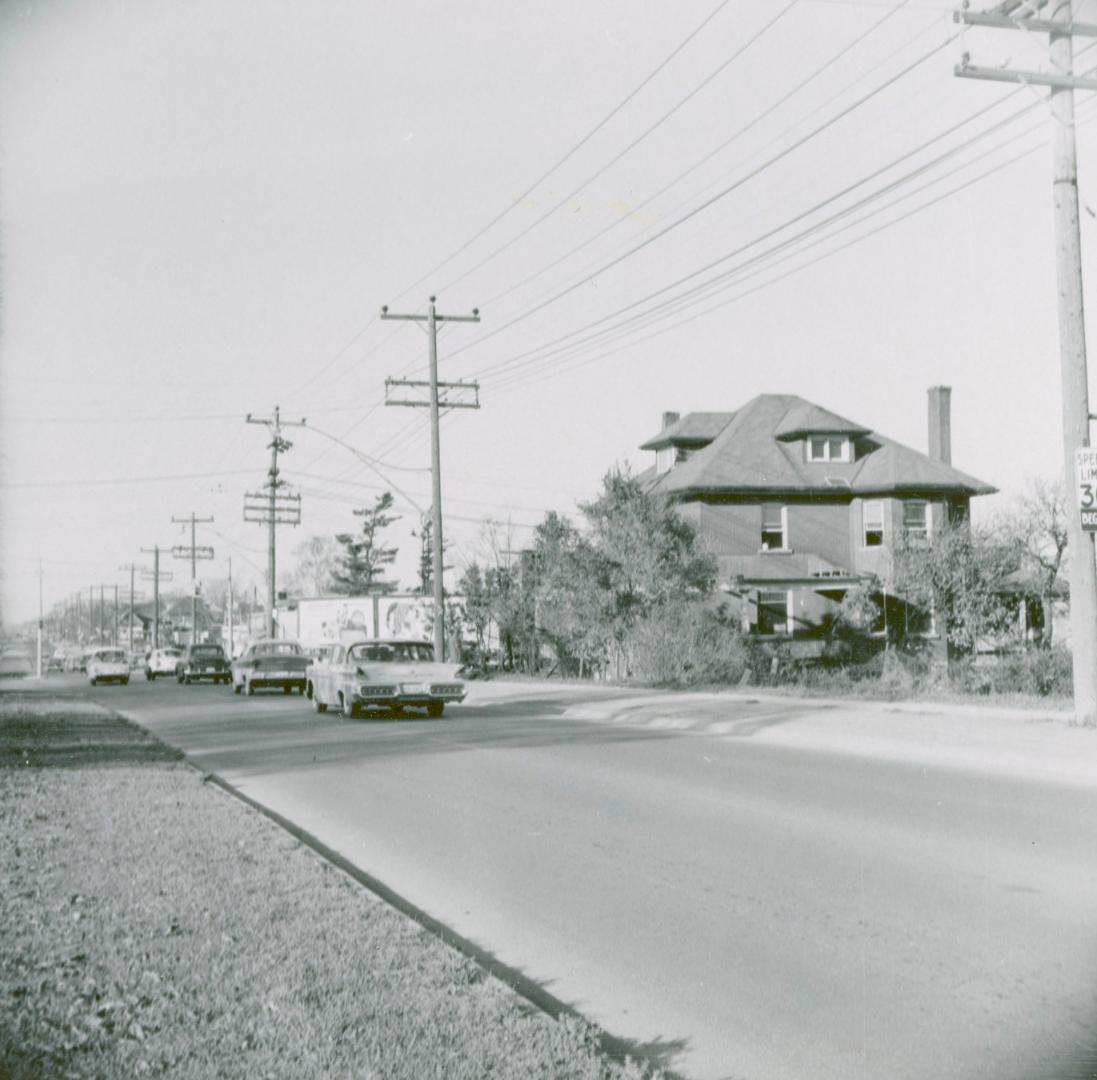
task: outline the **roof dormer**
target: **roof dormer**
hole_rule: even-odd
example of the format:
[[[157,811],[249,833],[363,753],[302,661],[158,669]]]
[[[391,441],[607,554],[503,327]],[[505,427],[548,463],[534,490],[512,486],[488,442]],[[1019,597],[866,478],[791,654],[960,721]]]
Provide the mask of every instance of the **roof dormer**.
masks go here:
[[[661,474],[669,471],[673,466],[686,460],[695,452],[710,444],[736,414],[732,413],[689,413],[682,417],[677,412],[663,412],[662,417],[662,428],[658,435],[642,444],[641,449],[654,451],[656,455],[656,471]]]

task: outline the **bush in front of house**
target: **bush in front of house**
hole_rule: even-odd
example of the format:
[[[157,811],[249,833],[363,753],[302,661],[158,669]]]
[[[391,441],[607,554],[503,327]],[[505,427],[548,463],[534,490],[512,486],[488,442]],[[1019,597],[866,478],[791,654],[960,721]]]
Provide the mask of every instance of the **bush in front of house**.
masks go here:
[[[962,693],[987,695],[994,694],[1020,694],[1039,697],[1057,696],[1070,697],[1073,691],[1072,656],[1068,647],[1057,645],[1050,649],[1031,649],[1001,657],[987,658],[955,664],[949,674],[950,687]]]
[[[689,685],[739,682],[749,664],[749,650],[737,623],[724,606],[697,599],[671,600],[654,608],[632,627],[627,643],[632,675],[639,680],[664,685]]]

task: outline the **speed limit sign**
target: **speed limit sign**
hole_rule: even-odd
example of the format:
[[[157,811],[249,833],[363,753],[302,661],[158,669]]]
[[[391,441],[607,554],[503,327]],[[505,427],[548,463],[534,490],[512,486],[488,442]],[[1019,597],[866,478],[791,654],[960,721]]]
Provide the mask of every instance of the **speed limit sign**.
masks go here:
[[[1097,448],[1082,447],[1075,450],[1076,481],[1078,504],[1081,516],[1082,530],[1097,531]]]

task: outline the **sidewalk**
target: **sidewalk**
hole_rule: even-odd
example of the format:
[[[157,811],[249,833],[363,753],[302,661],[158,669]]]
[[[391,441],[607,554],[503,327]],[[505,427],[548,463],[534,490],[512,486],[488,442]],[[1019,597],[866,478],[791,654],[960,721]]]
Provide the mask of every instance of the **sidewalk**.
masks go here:
[[[1060,710],[924,702],[885,702],[730,691],[672,691],[598,686],[580,687],[570,684],[495,682],[475,685],[470,700],[498,702],[551,694],[565,699],[564,718],[680,732],[699,736],[733,738],[796,750],[876,758],[917,766],[949,768],[1088,786],[1097,785],[1097,730],[1070,726],[1071,714]]]

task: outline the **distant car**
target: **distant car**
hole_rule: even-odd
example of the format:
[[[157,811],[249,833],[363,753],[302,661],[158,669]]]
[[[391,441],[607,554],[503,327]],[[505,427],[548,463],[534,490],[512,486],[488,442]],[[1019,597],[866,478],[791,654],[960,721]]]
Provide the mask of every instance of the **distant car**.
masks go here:
[[[48,659],[46,667],[47,672],[63,672],[65,659],[63,656],[53,655]]]
[[[386,708],[398,714],[405,708],[424,708],[431,717],[442,717],[446,703],[462,701],[467,692],[459,676],[459,664],[434,662],[432,644],[416,640],[382,640],[370,639],[335,647],[330,659],[315,662],[308,667],[306,691],[316,713],[325,713],[330,706],[339,710],[344,716],[355,717],[368,707]]]
[[[257,641],[251,644],[240,657],[232,662],[232,680],[235,693],[245,692],[250,696],[259,688],[281,688],[286,695],[295,689],[300,693],[304,692],[306,684],[306,670],[311,660],[296,641],[270,639]]]
[[[152,650],[144,661],[144,669],[146,680],[153,681],[157,676],[168,675],[175,675],[177,671],[177,666],[183,655],[183,650],[176,648],[161,648]]]
[[[178,682],[187,684],[202,679],[208,679],[216,683],[228,683],[232,677],[229,662],[221,646],[217,644],[194,644],[186,647],[181,657],[176,663],[176,677]]]
[[[101,682],[117,681],[124,685],[128,684],[130,671],[128,662],[124,649],[105,647],[91,651],[87,659],[86,668],[89,684],[94,686]]]
[[[23,646],[6,646],[0,653],[0,677],[23,677],[31,675],[35,669],[35,663],[31,658],[30,653]]]

